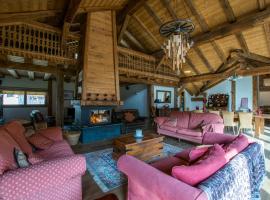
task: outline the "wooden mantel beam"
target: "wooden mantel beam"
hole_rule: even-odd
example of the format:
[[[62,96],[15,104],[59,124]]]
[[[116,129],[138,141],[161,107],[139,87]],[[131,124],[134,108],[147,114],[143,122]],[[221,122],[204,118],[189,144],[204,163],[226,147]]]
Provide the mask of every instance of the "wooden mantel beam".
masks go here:
[[[255,12],[238,19],[236,22],[232,23],[226,23],[206,33],[193,37],[193,39],[196,45],[200,45],[206,43],[210,41],[216,40],[232,34],[236,34],[237,33],[253,27],[259,24],[263,24],[265,19],[269,17],[270,15],[270,7],[268,7],[264,10],[259,12]]]

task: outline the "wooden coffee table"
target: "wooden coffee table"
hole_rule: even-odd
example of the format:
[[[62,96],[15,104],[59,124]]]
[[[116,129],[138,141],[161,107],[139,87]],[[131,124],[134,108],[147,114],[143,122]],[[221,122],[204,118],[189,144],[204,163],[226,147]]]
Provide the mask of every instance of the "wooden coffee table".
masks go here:
[[[158,156],[162,156],[163,150],[163,142],[164,136],[159,135],[154,133],[145,133],[143,138],[139,141],[134,138],[134,134],[133,133],[131,134],[126,134],[115,139],[113,145],[113,158],[116,159],[125,154],[127,155],[131,155],[141,160],[146,161],[147,161],[154,157]]]

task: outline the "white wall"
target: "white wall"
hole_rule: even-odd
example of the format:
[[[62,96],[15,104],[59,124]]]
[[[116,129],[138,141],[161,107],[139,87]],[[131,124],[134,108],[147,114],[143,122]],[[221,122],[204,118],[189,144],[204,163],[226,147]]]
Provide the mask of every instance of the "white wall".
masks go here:
[[[236,103],[235,101],[236,106],[235,110],[239,110],[241,102],[241,98],[248,98],[248,108],[252,110],[253,108],[253,81],[252,77],[243,77],[242,79],[238,79],[236,82]]]
[[[243,77],[243,78],[236,80],[236,105],[235,110],[238,110],[240,106],[241,102],[241,98],[247,97],[248,99],[248,106],[251,110],[252,109],[253,97],[253,86],[252,77]],[[209,89],[210,90],[204,91],[207,93],[207,97],[209,96],[208,95],[220,93],[227,94],[229,95],[228,110],[231,111],[231,81],[227,80],[225,80],[214,87]],[[193,102],[192,103],[191,98],[195,96],[190,96],[185,90],[185,98],[186,108],[189,108],[189,110],[195,110],[197,105],[201,110],[204,103],[200,102]]]
[[[171,103],[158,103],[157,106],[159,108],[163,107],[165,105],[169,105],[170,108],[174,108],[174,99],[175,101],[174,97],[175,93],[174,95],[174,88],[172,87],[156,86],[154,86],[154,101],[156,98],[156,92],[157,90],[166,91],[171,91],[172,96],[171,97]]]
[[[27,78],[13,79],[15,78],[9,77],[4,77],[6,78],[1,78],[2,82],[1,88],[2,87],[20,88],[27,89],[25,88],[32,89],[41,89],[45,91],[49,90],[48,89],[48,82],[41,79],[36,79],[32,81]],[[29,120],[29,116],[31,111],[34,110],[40,110],[44,116],[47,116],[47,106],[43,106],[39,107],[5,107],[3,110],[4,120],[9,121],[13,119],[24,119]],[[53,111],[53,115],[55,115],[56,99],[56,81],[53,81],[53,95],[52,93],[53,103],[52,107]],[[75,90],[75,85],[74,81],[69,83],[64,83],[64,89],[67,90]],[[65,107],[69,107],[70,106],[69,101],[64,101]]]
[[[133,85],[127,86],[129,87],[123,86],[120,87],[120,91],[121,101],[125,102],[124,103],[124,105],[119,107],[122,109],[138,109],[140,116],[143,116],[148,117],[149,115],[149,109],[148,94],[147,85],[141,84],[137,84]]]

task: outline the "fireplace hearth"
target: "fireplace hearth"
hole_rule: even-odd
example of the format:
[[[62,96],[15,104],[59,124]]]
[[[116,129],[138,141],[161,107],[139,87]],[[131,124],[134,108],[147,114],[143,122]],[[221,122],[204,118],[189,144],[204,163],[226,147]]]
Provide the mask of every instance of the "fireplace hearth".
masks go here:
[[[112,123],[112,111],[113,107],[109,106],[81,106],[79,101],[74,101],[72,102],[74,109],[75,107],[75,119],[77,124],[81,127],[81,131],[80,142],[83,144],[85,144],[99,141],[112,139],[117,137],[120,136],[122,127],[122,123]]]

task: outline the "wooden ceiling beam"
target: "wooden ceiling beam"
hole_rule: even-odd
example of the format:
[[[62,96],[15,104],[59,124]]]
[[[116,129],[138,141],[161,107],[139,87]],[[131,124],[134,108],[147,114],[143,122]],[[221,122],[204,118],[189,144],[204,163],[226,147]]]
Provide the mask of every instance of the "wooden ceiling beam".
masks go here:
[[[249,53],[249,50],[246,42],[242,33],[241,32],[236,34],[235,34],[238,41],[241,47],[245,53]]]
[[[222,49],[220,48],[216,42],[212,41],[211,44],[218,56],[223,63],[226,63],[226,57]]]
[[[147,0],[129,0],[128,2],[122,10],[118,12],[117,17],[117,24],[120,25],[118,24],[123,24],[124,21],[127,15],[128,15],[132,16],[139,8],[143,6],[146,1]]]
[[[236,22],[232,23],[226,23],[215,28],[206,33],[193,37],[193,39],[196,45],[204,44],[210,41],[219,39],[230,35],[235,34],[248,29],[264,23],[264,20],[270,16],[270,7],[268,7],[264,10],[259,12],[255,12],[238,19]]]
[[[147,12],[152,18],[158,26],[159,28],[162,24],[162,21],[160,19],[156,14],[152,8],[151,8],[149,4],[145,2],[144,5],[144,7]]]
[[[199,74],[201,73],[197,70],[195,66],[192,62],[188,57],[187,55],[186,57],[186,62],[191,69],[192,69],[195,74]]]
[[[143,52],[146,52],[146,50],[144,46],[139,42],[139,39],[138,41],[136,37],[135,39],[135,35],[134,37],[127,29],[125,32],[126,37],[135,45]]]
[[[155,35],[153,34],[152,33],[144,24],[136,15],[131,16],[133,17],[133,18],[144,30],[151,38],[154,42],[160,46],[161,44],[161,42],[157,39]]]
[[[17,70],[11,69],[6,70],[8,71],[11,76],[17,79],[21,78],[20,77],[18,73],[15,71]]]
[[[230,5],[229,0],[219,0],[220,4],[222,7],[227,19],[230,23],[232,23],[236,21],[236,17],[235,16],[233,10]]]
[[[56,10],[43,10],[35,11],[19,12],[1,13],[0,14],[0,22],[3,21],[10,21],[8,20],[14,21],[18,20],[17,21],[25,19],[30,20],[34,20],[40,18],[50,17],[58,15],[58,14],[63,12],[64,11],[60,10],[54,9]]]
[[[211,74],[206,74],[193,76],[180,78],[180,82],[181,84],[199,82],[212,80],[216,80],[225,79],[229,77],[234,73],[241,76],[252,76],[257,75],[270,74],[270,65],[265,65],[267,66],[256,67],[258,68],[253,68],[248,70],[244,69],[237,70],[231,70],[228,72],[217,73]]]
[[[29,79],[33,81],[34,79],[35,81],[35,76],[34,72],[30,71],[27,72],[28,74]]]
[[[156,66],[155,71],[156,71],[161,67],[164,62],[166,58],[166,57],[164,54]]]
[[[207,32],[209,31],[209,27],[202,15],[199,13],[195,7],[194,2],[193,4],[193,0],[184,0],[185,3],[190,10],[192,14],[193,15],[194,15],[199,24],[203,31],[203,32]]]
[[[257,0],[258,8],[260,11],[264,10],[266,8],[266,4],[265,0]]]
[[[122,25],[119,33],[117,39],[118,45],[120,43],[123,38],[123,36],[127,28],[129,22],[131,18],[130,15],[127,15],[125,19],[123,24]]]
[[[19,63],[6,60],[0,60],[0,68],[10,70],[20,70],[29,71],[38,72],[49,73],[56,74],[57,72],[57,68],[60,66],[45,66],[47,67],[26,63]],[[75,75],[75,71],[74,71],[70,69],[68,70],[64,70],[64,74],[68,75],[73,76]]]
[[[264,26],[264,33],[266,38],[268,51],[268,52],[270,56],[270,23],[265,23]]]
[[[168,11],[172,18],[173,20],[174,18],[174,20],[178,18],[173,8],[171,7],[170,2],[169,0],[160,0],[163,5]]]
[[[62,32],[62,38],[61,45],[62,47],[66,45],[65,43],[66,43],[67,36],[69,33],[70,25],[73,21],[74,20],[79,8],[82,1],[83,0],[70,0],[69,3],[67,10],[65,14],[63,25]]]
[[[214,72],[214,69],[208,61],[207,59],[202,52],[196,45],[194,48],[194,49],[197,54],[203,62],[204,64],[210,72]]]

